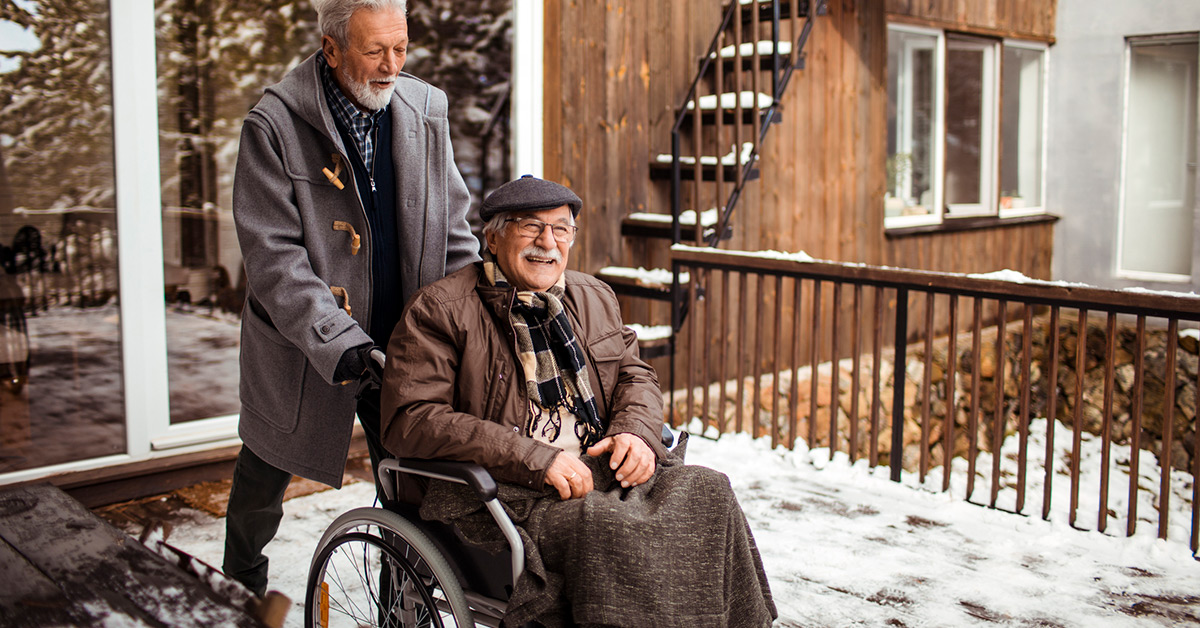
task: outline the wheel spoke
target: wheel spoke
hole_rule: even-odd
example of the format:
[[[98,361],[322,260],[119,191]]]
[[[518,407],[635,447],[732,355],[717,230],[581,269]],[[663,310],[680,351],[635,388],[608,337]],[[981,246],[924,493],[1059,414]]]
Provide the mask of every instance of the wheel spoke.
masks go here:
[[[380,510],[363,508],[346,513],[331,525],[314,558],[314,570],[310,573],[305,613],[307,625],[311,628],[317,626],[313,614],[319,610],[312,600],[323,584],[328,592],[326,608],[332,611],[329,624],[331,628],[343,626],[392,626],[407,628],[442,628],[446,626],[473,626],[470,610],[451,568],[438,550],[420,530],[394,513]]]

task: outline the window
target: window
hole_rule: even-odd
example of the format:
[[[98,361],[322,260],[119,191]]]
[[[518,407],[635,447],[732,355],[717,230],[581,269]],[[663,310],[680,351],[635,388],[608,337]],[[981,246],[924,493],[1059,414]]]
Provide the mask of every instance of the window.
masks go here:
[[[1043,211],[1045,72],[1046,46],[1037,43],[991,39],[904,25],[888,25],[888,142],[884,215],[887,228],[937,224],[956,218],[1013,215]]]
[[[1001,110],[1000,212],[1002,216],[1042,211],[1044,203],[1043,182],[1044,143],[1043,139],[1046,66],[1046,45],[1027,42],[1008,41],[1004,44],[1001,83]]]
[[[120,320],[124,313],[118,298],[117,233],[111,62],[107,2],[48,3],[23,0],[8,5],[0,21],[0,74],[0,474],[126,452]]]
[[[1128,48],[1128,73],[1121,217],[1118,270],[1124,277],[1163,281],[1190,281],[1192,272],[1197,150],[1197,118],[1198,46],[1196,34],[1188,36],[1131,39]]]
[[[164,283],[171,424],[178,424],[239,413],[239,383],[240,313],[245,296],[246,282],[232,215],[232,184],[242,119],[262,94],[263,87],[278,82],[295,62],[312,53],[318,40],[315,10],[280,2],[246,4],[222,0],[156,0],[156,42],[157,58]]]
[[[940,201],[934,196],[937,191],[935,183],[939,176],[941,114],[939,58],[941,37],[937,31],[896,27],[888,35],[888,146],[885,215],[891,221],[911,224],[927,222],[930,216],[936,217]]]
[[[946,210],[951,216],[974,215],[994,213],[993,193],[996,118],[995,77],[995,52],[998,45],[993,41],[956,36],[946,39],[946,153],[945,186]]]

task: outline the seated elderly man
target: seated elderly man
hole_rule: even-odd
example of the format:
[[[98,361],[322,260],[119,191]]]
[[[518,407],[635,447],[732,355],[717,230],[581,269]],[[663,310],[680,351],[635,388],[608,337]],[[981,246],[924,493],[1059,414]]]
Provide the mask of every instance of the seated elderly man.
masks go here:
[[[646,626],[767,626],[777,615],[752,535],[726,477],[709,469],[681,464],[686,435],[671,453],[661,444],[662,398],[654,370],[638,358],[635,335],[623,325],[613,290],[593,277],[566,269],[582,201],[560,184],[527,176],[501,186],[482,203],[486,247],[482,260],[422,289],[414,296],[391,337],[383,384],[383,444],[399,457],[442,458],[478,463],[502,483],[500,497],[520,529],[526,546],[526,569],[514,589],[503,624]],[[503,546],[489,518],[451,484],[433,482],[426,491],[420,514],[458,525],[465,537],[487,547]]]

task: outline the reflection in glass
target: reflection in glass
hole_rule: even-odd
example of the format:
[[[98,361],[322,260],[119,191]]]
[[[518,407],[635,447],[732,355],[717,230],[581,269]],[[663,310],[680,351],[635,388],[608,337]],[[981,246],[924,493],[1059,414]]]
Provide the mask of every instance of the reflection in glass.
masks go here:
[[[973,205],[975,210],[986,201],[984,186],[986,145],[990,133],[986,108],[991,106],[987,98],[987,48],[977,43],[950,38],[947,43],[946,80],[947,97],[946,114],[946,202],[955,214],[962,211],[954,205]]]
[[[177,423],[239,413],[238,364],[240,314],[247,283],[232,218],[232,184],[242,120],[268,86],[281,80],[290,69],[317,50],[320,40],[315,12],[309,0],[156,0],[160,145],[162,179],[164,267],[171,421]],[[429,0],[409,5],[408,22],[411,44],[405,70],[446,91],[450,102],[450,126],[456,160],[476,203],[487,190],[509,179],[507,103],[511,65],[511,0]]]
[[[885,217],[924,215],[935,213],[933,190],[935,175],[935,108],[936,98],[935,63],[937,36],[898,30],[888,30],[888,132],[887,185],[885,200]]]
[[[1044,50],[1005,45],[1004,50],[1002,85],[1002,159],[1000,167],[1000,207],[1005,210],[1016,210],[1042,206],[1042,148],[1043,76]]]
[[[0,383],[0,473],[125,452],[125,431],[120,342],[113,156],[108,1],[24,0],[0,4],[0,48],[10,52],[0,59]]]
[[[242,120],[267,86],[279,81],[291,66],[310,54],[317,42],[315,13],[306,1],[160,0],[156,1],[162,211],[170,408],[172,424],[239,413],[238,364],[240,314],[246,287],[232,213],[232,183]]]

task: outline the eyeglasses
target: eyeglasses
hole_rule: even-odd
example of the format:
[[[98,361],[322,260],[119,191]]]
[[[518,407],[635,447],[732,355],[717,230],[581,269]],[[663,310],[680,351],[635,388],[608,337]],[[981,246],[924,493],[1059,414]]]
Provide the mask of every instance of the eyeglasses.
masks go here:
[[[579,228],[572,225],[549,223],[532,218],[523,218],[519,219],[509,218],[504,223],[513,222],[517,224],[519,232],[523,236],[531,238],[537,238],[541,236],[546,227],[550,227],[555,240],[561,243],[573,243]]]

